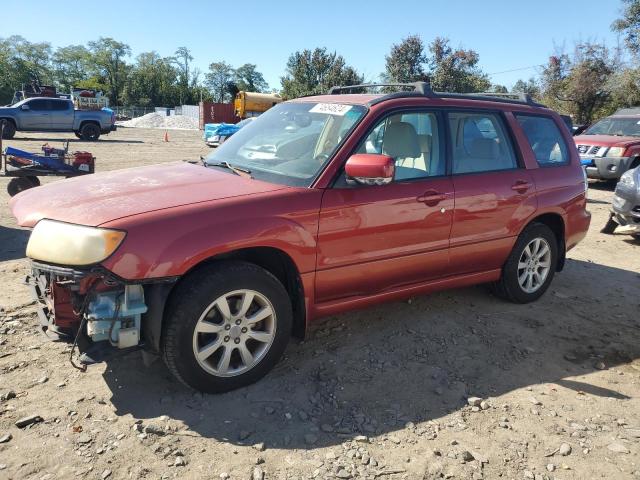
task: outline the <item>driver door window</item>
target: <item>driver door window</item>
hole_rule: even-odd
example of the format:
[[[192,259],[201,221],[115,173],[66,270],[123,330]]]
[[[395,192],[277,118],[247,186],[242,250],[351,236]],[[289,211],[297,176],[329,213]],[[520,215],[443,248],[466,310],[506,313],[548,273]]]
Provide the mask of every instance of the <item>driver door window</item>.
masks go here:
[[[387,117],[375,126],[359,148],[359,153],[368,153],[389,155],[394,159],[396,168],[395,181],[441,176],[445,174],[445,163],[440,144],[438,118],[435,113],[423,112],[413,112],[411,113],[399,113]]]

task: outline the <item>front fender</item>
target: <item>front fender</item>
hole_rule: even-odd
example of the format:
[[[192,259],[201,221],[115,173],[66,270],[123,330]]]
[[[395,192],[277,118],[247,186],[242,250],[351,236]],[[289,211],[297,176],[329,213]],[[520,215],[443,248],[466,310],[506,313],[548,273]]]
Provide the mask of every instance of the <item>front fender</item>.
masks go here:
[[[218,255],[253,247],[271,247],[281,250],[290,256],[301,274],[315,270],[318,211],[321,193],[313,190],[307,191],[317,193],[290,199],[293,203],[300,202],[317,205],[310,209],[288,208],[293,214],[282,212],[260,213],[260,205],[247,204],[231,208],[221,208],[190,211],[195,207],[174,208],[169,216],[166,210],[139,215],[104,225],[106,227],[123,229],[128,232],[126,238],[115,254],[102,263],[104,267],[126,280],[144,280],[157,278],[181,276],[200,263]]]

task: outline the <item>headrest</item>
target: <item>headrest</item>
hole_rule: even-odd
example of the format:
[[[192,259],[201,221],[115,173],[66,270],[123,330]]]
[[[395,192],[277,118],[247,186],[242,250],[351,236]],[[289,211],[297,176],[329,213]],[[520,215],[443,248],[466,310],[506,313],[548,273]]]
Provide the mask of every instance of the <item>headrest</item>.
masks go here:
[[[420,146],[416,130],[412,124],[405,122],[394,122],[387,125],[384,135],[383,144],[383,152],[388,155],[396,159],[401,158],[418,158],[421,154]]]
[[[473,158],[487,159],[490,158],[497,158],[499,154],[498,146],[495,140],[487,138],[477,138],[472,140],[469,144],[468,151],[468,155]]]

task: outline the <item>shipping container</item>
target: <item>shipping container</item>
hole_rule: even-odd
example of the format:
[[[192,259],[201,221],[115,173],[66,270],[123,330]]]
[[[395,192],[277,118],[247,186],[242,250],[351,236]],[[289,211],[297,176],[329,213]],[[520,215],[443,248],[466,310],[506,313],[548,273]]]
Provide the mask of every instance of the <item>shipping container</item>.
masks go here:
[[[233,104],[216,103],[208,102],[199,102],[200,111],[199,122],[201,130],[204,130],[204,125],[210,123],[231,123],[235,124],[241,120],[234,113],[234,108]]]

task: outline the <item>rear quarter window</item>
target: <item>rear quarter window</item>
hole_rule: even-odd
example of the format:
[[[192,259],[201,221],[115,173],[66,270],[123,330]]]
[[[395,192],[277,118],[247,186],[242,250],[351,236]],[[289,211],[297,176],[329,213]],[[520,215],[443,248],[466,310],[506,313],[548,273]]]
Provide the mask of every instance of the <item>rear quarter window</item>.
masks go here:
[[[516,117],[524,133],[533,152],[537,162],[541,166],[546,166],[567,165],[570,159],[568,149],[560,130],[554,120],[549,117],[520,114],[515,114]]]

